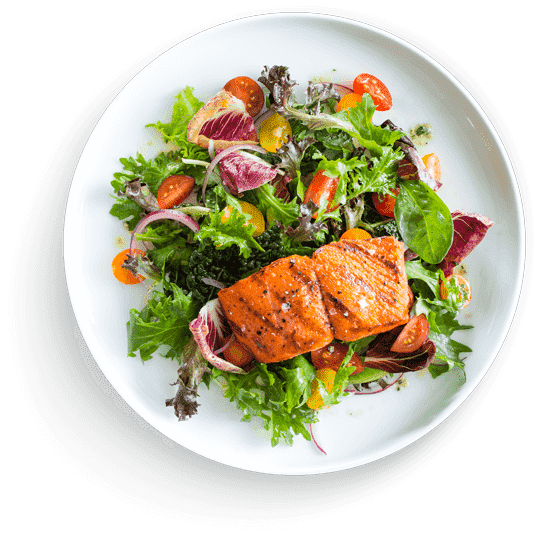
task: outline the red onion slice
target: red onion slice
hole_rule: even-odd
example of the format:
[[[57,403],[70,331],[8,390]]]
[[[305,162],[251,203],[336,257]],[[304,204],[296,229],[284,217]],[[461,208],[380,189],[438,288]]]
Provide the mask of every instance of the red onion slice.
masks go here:
[[[267,152],[265,149],[260,146],[249,144],[237,144],[239,145],[234,145],[223,150],[216,155],[211,162],[206,171],[202,187],[202,197],[205,204],[205,195],[208,179],[216,165],[224,158],[230,154],[239,150],[252,150],[263,154]]]
[[[375,380],[376,389],[372,389],[371,391],[358,391],[352,386],[348,389],[346,389],[346,392],[356,395],[370,395],[379,393],[388,389],[396,384],[400,379],[404,373],[400,373],[392,382],[385,382],[386,385],[382,386]]]
[[[315,437],[314,432],[314,426],[311,422],[309,425],[310,431],[311,436],[314,444],[320,452],[324,453],[323,454],[327,455],[326,451],[320,446]]]
[[[130,243],[130,255],[132,256],[137,240],[136,235],[142,232],[142,230],[155,221],[165,219],[175,220],[187,226],[194,232],[198,232],[200,226],[194,219],[183,213],[169,209],[158,210],[151,213],[146,216],[137,224],[132,233]]]

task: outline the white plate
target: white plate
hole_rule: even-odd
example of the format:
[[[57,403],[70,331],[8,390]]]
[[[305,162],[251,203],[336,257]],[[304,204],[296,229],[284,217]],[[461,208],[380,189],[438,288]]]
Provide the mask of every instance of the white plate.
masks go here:
[[[169,438],[200,455],[228,465],[259,472],[285,474],[311,474],[341,470],[377,460],[413,442],[440,423],[466,399],[489,368],[499,350],[512,320],[521,286],[524,254],[524,235],[522,209],[516,180],[500,138],[476,102],[454,77],[432,59],[403,40],[371,26],[344,18],[310,14],[274,14],[249,17],[217,26],[185,40],[155,59],[128,83],[103,114],[86,145],[74,176],[66,211],[64,252],[67,280],[74,311],[90,351],[112,385],[138,414]],[[467,382],[456,371],[433,380],[426,371],[408,375],[409,386],[397,392],[394,388],[379,395],[348,397],[338,406],[322,412],[316,435],[328,455],[324,456],[300,436],[293,445],[272,447],[260,424],[240,422],[241,414],[222,396],[218,386],[202,387],[199,414],[186,422],[177,422],[172,410],[163,403],[175,393],[176,364],[158,357],[146,363],[126,357],[125,326],[130,308],[142,306],[143,289],[118,284],[110,270],[111,259],[119,251],[116,237],[127,236],[118,220],[108,214],[112,202],[110,182],[114,172],[121,170],[119,157],[156,154],[161,146],[158,134],[144,125],[169,118],[176,94],[187,85],[194,87],[196,96],[204,101],[215,94],[227,80],[242,74],[257,79],[264,65],[287,65],[301,92],[312,77],[325,76],[337,81],[351,79],[360,72],[372,73],[385,82],[393,96],[393,109],[373,119],[380,122],[387,117],[406,130],[423,121],[433,124],[436,136],[426,149],[440,156],[444,184],[439,193],[450,208],[479,213],[495,221],[493,229],[465,262],[473,288],[473,299],[462,320],[476,326],[456,338],[475,349],[466,360]]]

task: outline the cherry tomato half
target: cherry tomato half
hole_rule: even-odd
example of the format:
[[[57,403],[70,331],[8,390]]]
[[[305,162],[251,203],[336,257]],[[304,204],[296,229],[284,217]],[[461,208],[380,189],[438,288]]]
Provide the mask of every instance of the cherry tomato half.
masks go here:
[[[169,209],[177,205],[178,205],[186,199],[194,188],[195,182],[194,178],[183,175],[171,175],[164,180],[158,190],[157,195],[157,200],[158,204],[161,209]]]
[[[276,153],[278,149],[292,137],[292,131],[290,123],[278,113],[274,113],[262,122],[259,131],[259,143],[264,149],[270,152]]]
[[[327,211],[330,212],[334,211],[339,208],[339,204],[333,204],[333,200],[337,190],[339,181],[339,177],[334,177],[326,175],[323,170],[319,170],[314,176],[305,194],[303,204],[306,204],[310,200],[312,200],[316,206],[320,206],[322,197],[326,198],[328,202],[327,207]],[[313,218],[317,218],[317,213],[315,213]]]
[[[382,215],[386,217],[394,218],[394,212],[396,197],[399,192],[399,188],[390,191],[396,196],[386,195],[382,196],[375,192],[372,196],[372,200],[377,211]]]
[[[307,406],[314,410],[318,410],[324,407],[324,402],[319,391],[319,382],[323,383],[327,389],[328,393],[332,393],[336,371],[329,368],[324,368],[317,371],[311,385],[311,394],[307,401]]]
[[[348,351],[348,346],[343,343],[334,342],[320,349],[311,352],[311,357],[313,365],[318,369],[329,368],[337,372]],[[358,355],[355,352],[347,365],[356,367],[355,371],[351,374],[356,375],[363,370],[364,366],[362,361]]]
[[[422,160],[426,168],[434,179],[440,182],[441,180],[441,170],[440,161],[438,157],[435,153],[431,153],[422,157]]]
[[[114,258],[111,265],[112,270],[113,274],[117,280],[124,284],[129,285],[137,284],[144,281],[144,277],[140,276],[136,276],[130,271],[122,267],[123,263],[127,259],[127,255],[130,251],[130,249],[125,249],[117,254]],[[139,255],[143,256],[146,254],[142,250],[134,249],[135,256]]]
[[[378,79],[373,75],[362,73],[356,77],[353,83],[353,92],[361,95],[367,93],[371,95],[374,104],[378,111],[388,111],[392,106],[392,97],[386,86]]]
[[[405,326],[390,349],[391,351],[401,353],[411,353],[420,348],[428,338],[429,330],[429,324],[424,314],[422,314],[413,316],[409,322]]]
[[[457,284],[459,293],[458,294],[457,301],[461,309],[466,308],[470,303],[472,294],[471,287],[469,282],[463,275],[459,274],[454,274],[447,277],[447,282],[455,278]],[[440,293],[441,299],[446,299],[448,296],[448,291],[446,287],[445,282],[442,282],[440,288]]]
[[[231,342],[223,352],[223,357],[229,362],[239,367],[243,367],[253,361],[254,357],[250,350],[235,339],[231,341]]]
[[[348,93],[341,98],[338,103],[336,109],[337,112],[357,106],[362,100],[362,94],[352,93]]]
[[[244,102],[247,111],[252,118],[259,113],[263,107],[264,101],[264,95],[260,86],[251,78],[244,76],[240,76],[228,81],[224,87],[225,90],[229,92],[234,96]]]
[[[340,238],[344,240],[358,240],[371,239],[371,235],[365,230],[360,228],[353,228],[344,232]]]

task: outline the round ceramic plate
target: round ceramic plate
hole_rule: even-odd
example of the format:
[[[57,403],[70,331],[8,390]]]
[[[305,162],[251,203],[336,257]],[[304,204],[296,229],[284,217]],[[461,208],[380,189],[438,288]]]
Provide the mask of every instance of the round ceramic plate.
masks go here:
[[[473,98],[450,73],[421,51],[389,33],[352,20],[332,16],[290,13],[254,16],[223,24],[188,38],[155,59],[128,83],[105,111],[87,142],[74,176],[66,211],[64,252],[67,280],[74,311],[87,345],[108,380],[132,408],[159,431],[182,446],[215,461],[252,471],[282,474],[311,474],[341,470],[377,460],[415,441],[444,420],[466,399],[491,365],[502,344],[514,314],[522,280],[524,235],[521,201],[509,160],[497,133]],[[394,388],[377,395],[347,397],[338,405],[322,412],[315,433],[327,456],[298,435],[293,445],[271,447],[268,435],[258,422],[240,422],[242,414],[225,398],[217,385],[201,389],[199,414],[187,421],[179,423],[164,401],[174,395],[177,364],[158,357],[147,362],[127,357],[126,326],[130,309],[143,307],[144,287],[123,285],[113,279],[110,262],[128,236],[119,221],[108,213],[112,204],[110,183],[114,172],[121,171],[120,157],[156,155],[163,146],[157,133],[144,125],[169,119],[176,94],[186,86],[194,87],[196,97],[205,101],[218,92],[226,81],[241,74],[257,79],[265,65],[288,65],[298,93],[306,89],[308,80],[317,77],[337,81],[352,80],[360,71],[374,74],[389,87],[393,97],[393,109],[375,114],[376,123],[388,118],[407,131],[419,123],[430,122],[435,134],[426,151],[437,153],[442,164],[443,186],[439,193],[449,208],[482,214],[495,222],[487,237],[464,262],[474,291],[471,305],[462,313],[461,322],[474,325],[474,329],[460,332],[456,339],[474,348],[466,360],[466,381],[461,372],[452,372],[433,379],[427,371],[408,374],[408,386],[398,391]],[[266,43],[286,43],[282,46],[268,47]]]

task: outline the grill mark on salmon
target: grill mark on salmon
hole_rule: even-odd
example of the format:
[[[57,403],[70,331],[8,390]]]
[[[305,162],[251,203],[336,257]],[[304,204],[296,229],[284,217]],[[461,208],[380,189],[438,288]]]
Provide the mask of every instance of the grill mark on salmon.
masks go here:
[[[353,341],[374,333],[381,333],[409,321],[409,296],[403,256],[404,250],[403,244],[391,237],[385,237],[359,241],[339,241],[319,248],[314,254],[313,259],[317,276],[320,282],[324,301],[336,338],[345,341]]]

